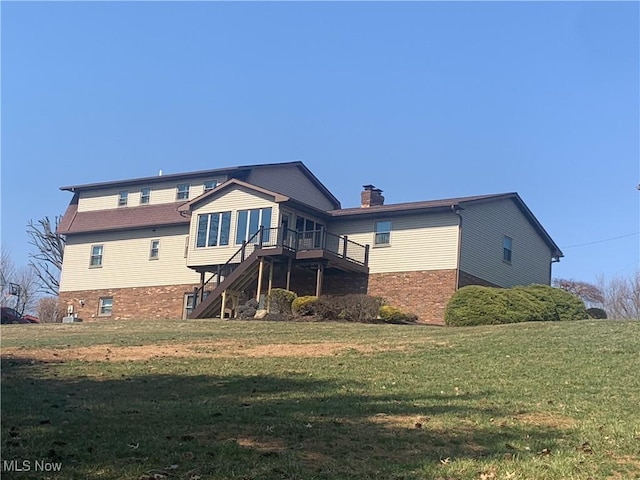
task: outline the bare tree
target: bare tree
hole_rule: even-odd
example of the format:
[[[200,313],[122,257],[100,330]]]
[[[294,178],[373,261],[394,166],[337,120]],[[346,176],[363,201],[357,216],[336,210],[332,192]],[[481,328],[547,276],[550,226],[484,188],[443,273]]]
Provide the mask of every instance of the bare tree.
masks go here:
[[[22,315],[29,313],[35,313],[40,290],[38,277],[34,268],[30,265],[17,269],[13,284],[17,286],[15,298],[15,304],[14,308]]]
[[[12,294],[15,290],[14,280],[16,269],[9,252],[3,248],[0,252],[0,306],[9,306],[13,307],[16,304]]]
[[[595,285],[587,282],[570,279],[564,279],[560,278],[553,280],[553,286],[566,291],[582,299],[587,305],[600,307],[603,306],[605,298],[602,289]]]
[[[38,220],[35,224],[31,219],[27,226],[27,233],[29,237],[29,243],[36,248],[36,253],[29,253],[30,265],[34,268],[39,281],[40,291],[46,294],[57,296],[59,292],[59,282],[64,252],[65,242],[65,237],[57,233],[57,231],[61,218],[60,216],[55,216],[53,227],[48,216]]]
[[[64,315],[64,311],[59,303],[58,297],[45,297],[38,300],[37,310],[39,319],[41,323],[54,323],[61,322],[62,318]]]
[[[603,277],[599,277],[599,285],[604,294],[604,307],[609,317],[615,319],[633,319],[640,320],[640,270],[637,270],[629,277],[618,276],[608,280]]]

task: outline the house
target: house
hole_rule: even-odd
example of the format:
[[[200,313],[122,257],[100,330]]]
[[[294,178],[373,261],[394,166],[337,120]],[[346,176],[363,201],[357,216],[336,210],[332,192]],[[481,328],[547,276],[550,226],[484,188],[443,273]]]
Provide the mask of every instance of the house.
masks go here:
[[[442,323],[445,306],[457,288],[472,284],[507,287],[535,283],[550,284],[552,264],[563,254],[517,193],[508,193],[385,205],[381,190],[370,184],[363,187],[360,207],[346,209],[301,161],[245,166],[62,187],[74,195],[58,229],[67,239],[60,284],[60,299],[69,312],[84,318],[198,318],[232,316],[238,304],[252,297],[260,299],[272,288],[286,288],[304,294],[367,293],[384,297],[388,303],[417,314],[423,322]]]

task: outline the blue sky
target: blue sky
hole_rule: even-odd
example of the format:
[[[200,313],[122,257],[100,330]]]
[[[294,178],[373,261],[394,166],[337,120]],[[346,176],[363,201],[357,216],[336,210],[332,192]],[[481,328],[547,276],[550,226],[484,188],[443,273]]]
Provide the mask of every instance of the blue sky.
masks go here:
[[[29,248],[24,230],[29,220],[63,213],[71,197],[60,186],[154,175],[246,164],[302,160],[347,207],[357,205],[362,184],[372,183],[383,190],[388,203],[517,191],[567,255],[554,269],[554,276],[594,281],[597,275],[630,274],[640,263],[640,193],[640,99],[639,4],[635,2],[347,2],[239,2],[103,2],[5,2],[1,4],[2,77],[1,240],[18,265],[27,264]]]

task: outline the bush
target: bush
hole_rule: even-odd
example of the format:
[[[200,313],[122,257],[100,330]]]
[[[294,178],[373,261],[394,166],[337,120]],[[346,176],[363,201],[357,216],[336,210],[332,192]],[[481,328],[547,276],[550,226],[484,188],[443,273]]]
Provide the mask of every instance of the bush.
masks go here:
[[[257,311],[259,305],[256,299],[254,297],[243,304],[238,306],[236,311],[238,319],[253,319]]]
[[[535,284],[527,287],[516,287],[523,289],[535,298],[545,303],[548,309],[547,316],[552,317],[551,320],[563,321],[580,320],[587,319],[588,315],[586,309],[582,300],[576,296],[564,290],[546,285]],[[551,307],[552,301],[554,305]]]
[[[301,316],[311,316],[315,314],[315,308],[319,297],[313,296],[301,296],[303,297],[298,297],[292,302],[291,309],[293,314]]]
[[[411,314],[404,312],[399,308],[387,305],[382,305],[379,309],[378,315],[380,319],[387,323],[413,323],[417,321],[417,317],[415,314]]]
[[[377,318],[379,309],[383,302],[382,298],[361,294],[350,294],[342,296],[324,296],[319,298],[314,306],[315,312],[322,320],[341,320],[353,322],[374,322]]]
[[[605,310],[601,308],[592,307],[592,308],[587,309],[587,313],[591,319],[606,319],[608,318],[607,314]]]
[[[530,321],[553,321],[578,320],[588,318],[584,305],[580,299],[565,291],[545,285],[533,285],[526,287],[518,287],[506,289],[478,286],[466,286],[457,291],[449,302],[445,311],[445,321],[447,325],[458,326],[485,325],[511,323]]]
[[[275,288],[270,291],[267,298],[268,309],[270,313],[291,314],[291,310],[292,302],[297,298],[297,294],[293,292],[283,289]]]

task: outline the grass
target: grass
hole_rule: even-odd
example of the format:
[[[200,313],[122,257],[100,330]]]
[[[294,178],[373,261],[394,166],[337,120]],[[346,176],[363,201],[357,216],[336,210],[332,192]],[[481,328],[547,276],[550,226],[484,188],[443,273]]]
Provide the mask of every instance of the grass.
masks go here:
[[[117,321],[68,325],[20,325],[2,326],[2,473],[8,478],[83,479],[439,479],[443,480],[482,479],[640,479],[640,322],[597,321],[521,324],[457,329],[420,326],[221,321]],[[61,463],[60,473],[34,471],[36,460]],[[8,472],[9,460],[30,461],[31,471]]]

